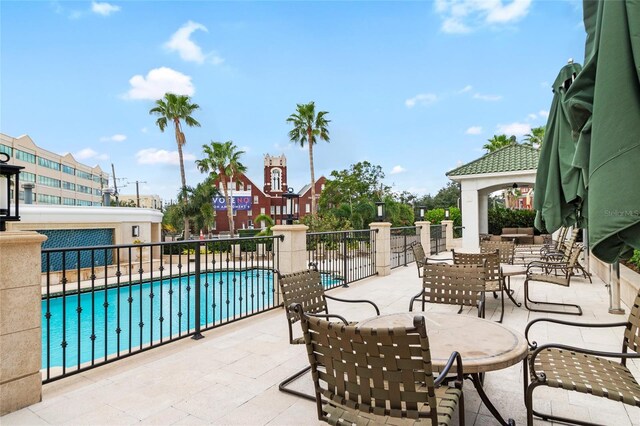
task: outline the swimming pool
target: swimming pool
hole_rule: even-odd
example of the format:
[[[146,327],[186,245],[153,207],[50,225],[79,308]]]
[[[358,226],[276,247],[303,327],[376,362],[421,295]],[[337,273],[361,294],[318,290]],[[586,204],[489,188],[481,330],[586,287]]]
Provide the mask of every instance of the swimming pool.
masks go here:
[[[110,288],[42,299],[42,369],[57,367],[74,367],[93,362],[105,362],[108,358],[135,352],[148,346],[158,344],[181,337],[193,331],[195,327],[195,276],[144,282],[135,282]],[[264,269],[251,269],[242,271],[209,272],[201,274],[200,326],[205,329],[272,308],[279,304],[273,285],[273,271]],[[324,273],[323,282],[326,288],[334,286],[339,282]]]

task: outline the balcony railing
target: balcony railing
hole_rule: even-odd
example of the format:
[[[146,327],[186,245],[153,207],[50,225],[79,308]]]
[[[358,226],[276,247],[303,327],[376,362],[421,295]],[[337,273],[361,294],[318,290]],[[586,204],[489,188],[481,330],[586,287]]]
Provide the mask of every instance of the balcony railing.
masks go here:
[[[435,225],[431,225],[430,228],[430,254],[435,254],[440,252],[446,250],[446,225],[439,224]]]
[[[401,227],[391,228],[390,242],[391,256],[391,269],[401,266],[406,266],[415,260],[411,246],[413,244],[420,241],[420,237],[419,233],[420,227],[412,226],[408,227]]]

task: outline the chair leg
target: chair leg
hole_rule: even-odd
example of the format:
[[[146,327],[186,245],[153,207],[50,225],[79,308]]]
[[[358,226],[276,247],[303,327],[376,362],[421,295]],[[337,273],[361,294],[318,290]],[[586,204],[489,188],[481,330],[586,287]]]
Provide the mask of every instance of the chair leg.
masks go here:
[[[302,392],[287,388],[287,386],[311,370],[311,366],[306,367],[283,380],[279,385],[279,390],[285,393],[287,393],[303,398],[313,401],[317,401],[316,400],[315,396],[307,394]]]
[[[538,417],[546,421],[559,422],[569,424],[574,424],[586,426],[596,426],[599,424],[583,421],[576,419],[571,419],[546,413],[541,413],[533,409],[533,399],[532,397],[534,389],[539,386],[543,385],[543,383],[532,383],[527,387],[525,394],[525,402],[527,418],[527,426],[533,426],[533,416]]]
[[[554,302],[548,302],[536,301],[529,298],[529,279],[527,278],[524,284],[525,302],[525,306],[529,311],[536,312],[542,312],[559,314],[572,315],[576,315],[581,316],[583,312],[580,306],[576,304],[566,304]],[[560,310],[556,310],[544,309],[541,308],[537,309],[531,306],[554,306],[570,308],[575,308],[575,312],[568,312]]]
[[[501,313],[500,318],[498,322],[501,323],[502,323],[504,315],[505,306],[504,305],[504,285],[502,285],[501,294]]]

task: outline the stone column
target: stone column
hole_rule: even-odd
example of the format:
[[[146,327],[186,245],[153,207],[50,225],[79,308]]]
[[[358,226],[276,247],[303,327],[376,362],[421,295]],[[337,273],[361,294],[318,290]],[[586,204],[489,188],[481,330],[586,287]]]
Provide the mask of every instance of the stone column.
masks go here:
[[[41,401],[42,391],[42,380],[40,372],[42,355],[41,338],[41,245],[48,237],[31,231],[9,231],[0,233],[0,416]]]
[[[454,222],[450,220],[444,220],[440,222],[442,223],[440,224],[445,225],[445,246],[447,251],[452,249],[453,247],[454,249],[453,242],[453,224]]]
[[[478,222],[479,233],[488,234],[488,218],[489,198],[489,194],[479,194],[478,201],[478,218],[479,224]]]
[[[475,187],[467,188],[471,185],[465,185],[463,182],[462,193],[462,226],[464,227],[463,234],[463,249],[469,251],[478,250],[479,246],[479,199],[478,192]]]
[[[279,265],[277,266],[280,273],[287,274],[300,271],[308,268],[306,248],[306,232],[309,228],[305,225],[295,224],[297,225],[277,225],[272,227],[273,235],[283,235],[285,239],[279,242]]]
[[[375,255],[376,265],[376,271],[379,276],[385,276],[390,274],[391,268],[391,257],[390,234],[391,223],[387,222],[374,222],[369,225],[371,229],[377,230],[378,231],[374,234],[376,251]]]
[[[420,241],[424,250],[426,256],[429,257],[431,253],[430,254],[431,246],[430,230],[431,222],[429,221],[418,221],[414,223],[416,226],[420,226]]]

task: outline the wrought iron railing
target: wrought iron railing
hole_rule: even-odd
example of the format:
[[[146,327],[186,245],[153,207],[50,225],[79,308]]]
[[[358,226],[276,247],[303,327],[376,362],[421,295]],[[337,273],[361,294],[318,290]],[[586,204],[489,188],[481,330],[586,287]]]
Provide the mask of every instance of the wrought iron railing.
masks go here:
[[[390,237],[390,246],[391,256],[390,263],[392,269],[401,266],[406,266],[410,263],[415,261],[411,247],[411,245],[417,242],[420,242],[420,237],[419,233],[420,227],[412,226],[407,227],[399,227],[391,228]]]
[[[454,226],[453,229],[453,238],[461,238],[463,237],[463,233],[464,227],[462,226]]]
[[[376,274],[375,256],[376,252],[375,235],[376,230],[352,230],[354,231],[322,232],[307,233],[306,239],[308,262],[316,264],[323,276],[325,288],[332,288],[347,284]]]
[[[446,225],[436,224],[438,225],[430,225],[430,254],[436,254],[446,250]]]
[[[274,285],[273,271],[279,267],[279,245],[281,236],[127,245],[42,249],[43,281],[42,312],[43,382],[48,382],[67,376],[189,336],[200,338],[203,331],[272,309],[280,304],[279,295]]]

